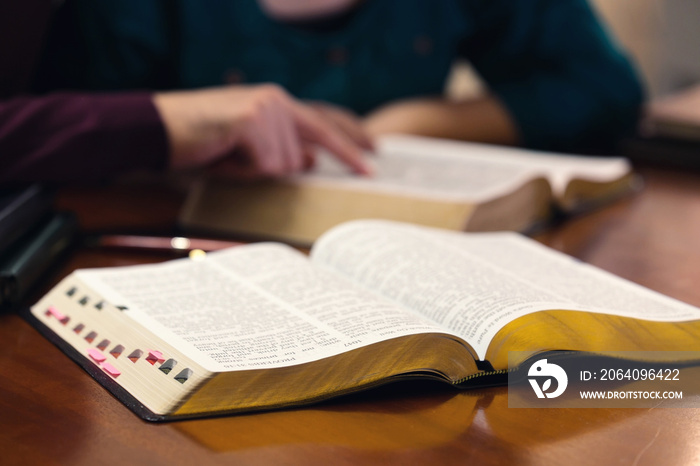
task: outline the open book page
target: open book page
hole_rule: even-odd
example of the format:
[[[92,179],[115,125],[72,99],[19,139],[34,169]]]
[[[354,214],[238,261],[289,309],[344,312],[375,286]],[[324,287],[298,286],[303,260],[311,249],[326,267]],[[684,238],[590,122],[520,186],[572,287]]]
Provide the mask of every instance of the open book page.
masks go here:
[[[379,139],[376,157],[368,156],[376,164],[377,172],[375,178],[360,178],[351,175],[346,167],[327,155],[322,155],[314,172],[299,177],[297,181],[309,183],[331,183],[335,186],[346,186],[353,189],[382,190],[422,194],[456,200],[484,201],[509,193],[528,179],[544,177],[550,180],[554,194],[561,197],[571,179],[578,178],[600,182],[609,182],[620,178],[631,171],[630,163],[624,158],[578,156],[541,152],[523,149],[412,136],[393,135]]]
[[[358,221],[344,224],[330,231],[317,242],[312,251],[313,262],[333,269],[447,328],[470,343],[482,360],[494,335],[507,323],[526,314],[543,310],[580,310],[660,321],[679,321],[700,319],[700,310],[627,281],[550,249],[515,233],[475,233],[465,234],[383,221]]]
[[[444,331],[431,322],[357,286],[337,274],[312,267],[306,256],[289,247],[271,243],[234,248],[210,254],[202,261],[183,259],[159,264],[116,268],[78,270],[78,277],[112,304],[127,306],[126,314],[210,371],[221,371],[281,367],[304,363],[338,354],[350,349],[404,335]]]
[[[503,196],[514,191],[525,183],[542,175],[525,165],[504,164],[490,157],[473,157],[463,150],[442,150],[441,146],[431,147],[432,140],[427,140],[426,147],[413,147],[410,142],[394,144],[391,139],[381,139],[376,154],[366,156],[374,166],[375,172],[372,177],[359,177],[351,172],[335,158],[322,151],[312,172],[291,178],[290,182],[327,186],[337,189],[376,192],[417,197],[429,200],[480,203]],[[425,142],[426,138],[414,138]]]

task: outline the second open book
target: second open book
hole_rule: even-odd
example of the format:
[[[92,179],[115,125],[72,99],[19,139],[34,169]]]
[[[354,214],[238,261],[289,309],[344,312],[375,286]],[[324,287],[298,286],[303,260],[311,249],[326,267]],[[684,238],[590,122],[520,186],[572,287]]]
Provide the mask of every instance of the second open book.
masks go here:
[[[309,245],[326,230],[345,221],[370,218],[387,219],[461,231],[530,230],[550,220],[554,211],[571,213],[606,202],[634,189],[638,181],[625,159],[563,155],[522,149],[411,136],[384,136],[378,142],[377,154],[368,158],[377,166],[375,176],[367,178],[354,175],[328,154],[320,154],[317,165],[312,172],[283,180],[244,183],[212,178],[201,179],[191,190],[180,217],[181,224],[187,229],[225,234],[243,234],[249,237],[278,239],[298,244]]]
[[[700,350],[700,310],[631,283],[549,249],[516,233],[486,233],[464,234],[384,221],[357,221],[341,225],[324,235],[315,245],[309,257],[281,243],[259,243],[208,254],[204,260],[182,259],[161,264],[75,271],[31,309],[39,328],[136,412],[151,420],[301,405],[406,377],[430,377],[458,386],[489,383],[489,374],[508,370],[508,351],[524,351],[524,357],[551,350],[600,351]]]

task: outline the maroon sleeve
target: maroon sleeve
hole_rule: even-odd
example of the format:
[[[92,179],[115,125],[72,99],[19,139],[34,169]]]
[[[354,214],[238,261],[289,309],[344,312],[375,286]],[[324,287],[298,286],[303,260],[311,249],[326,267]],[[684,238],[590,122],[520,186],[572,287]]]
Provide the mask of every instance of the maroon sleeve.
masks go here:
[[[78,181],[89,182],[137,170],[163,170],[167,164],[167,137],[161,120],[149,94],[131,92],[110,94],[78,94],[64,93],[38,97],[15,97],[0,102],[0,184],[12,184],[31,181]]]
[[[164,128],[149,94],[135,92],[120,94],[60,94],[21,97],[27,92],[44,39],[51,12],[52,0],[0,0],[0,185],[4,185],[33,181],[91,181],[141,169],[156,170],[165,168],[167,161],[167,142]]]

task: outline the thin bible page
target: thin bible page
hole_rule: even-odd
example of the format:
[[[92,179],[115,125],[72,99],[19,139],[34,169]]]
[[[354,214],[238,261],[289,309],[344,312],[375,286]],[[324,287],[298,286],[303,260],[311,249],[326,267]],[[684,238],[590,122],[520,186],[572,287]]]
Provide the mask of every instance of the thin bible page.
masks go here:
[[[468,195],[475,196],[480,192],[482,197],[506,194],[515,188],[507,183],[517,184],[528,178],[544,177],[548,179],[556,196],[562,196],[567,185],[572,179],[579,178],[596,182],[610,182],[622,177],[632,169],[629,161],[621,157],[596,157],[544,152],[520,148],[401,135],[393,135],[380,138],[377,161],[381,164],[382,158],[406,157],[408,163],[416,163],[412,159],[420,160],[427,168],[432,163],[451,163],[442,172],[450,179],[457,179],[462,176],[462,189],[466,190],[473,189]],[[441,186],[439,179],[432,179],[433,187]]]
[[[515,233],[457,233],[383,221],[359,221],[344,224],[330,231],[317,242],[312,251],[313,262],[328,267],[450,330],[468,342],[482,359],[494,335],[506,324],[521,316],[543,310],[580,310],[660,321],[679,321],[700,319],[700,310],[627,281],[552,250]]]
[[[469,145],[416,137],[386,137],[379,140],[377,153],[366,157],[376,168],[372,177],[359,177],[349,172],[347,168],[321,150],[315,169],[311,172],[292,178],[292,182],[359,191],[375,192],[409,196],[440,201],[478,203],[495,199],[513,192],[527,182],[542,175],[541,171],[524,164],[514,164],[488,154],[484,156]]]
[[[202,262],[185,259],[160,264],[78,271],[78,277],[113,304],[126,306],[125,313],[209,370],[218,371],[268,368],[295,365],[335,355],[353,348],[404,335],[444,331],[433,323],[365,290],[333,272],[314,268],[305,256],[289,247],[272,242],[233,248],[210,254]]]

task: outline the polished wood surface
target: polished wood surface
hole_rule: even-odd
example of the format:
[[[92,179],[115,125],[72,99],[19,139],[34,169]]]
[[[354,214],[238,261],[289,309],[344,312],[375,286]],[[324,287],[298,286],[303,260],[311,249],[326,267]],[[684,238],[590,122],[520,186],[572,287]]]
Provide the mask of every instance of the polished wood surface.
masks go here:
[[[507,389],[497,388],[460,392],[433,383],[400,384],[302,409],[159,424],[141,421],[19,316],[10,312],[0,316],[0,464],[62,464],[401,464],[695,464],[700,463],[700,410],[696,408],[668,409],[508,409]],[[700,307],[700,174],[641,167],[646,187],[638,194],[590,214],[578,216],[536,238],[546,244],[653,289]],[[115,187],[64,189],[58,205],[78,212],[83,230],[172,234],[183,193],[178,188],[131,185]],[[70,255],[43,283],[37,295],[74,268],[132,264],[165,260],[162,254],[82,247]],[[700,407],[700,398],[685,400]]]

